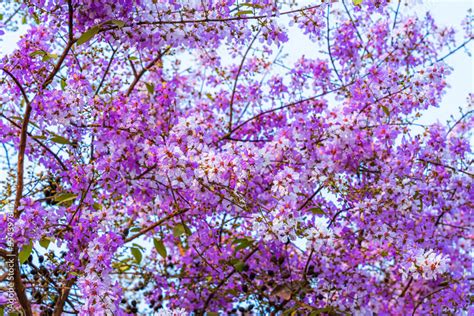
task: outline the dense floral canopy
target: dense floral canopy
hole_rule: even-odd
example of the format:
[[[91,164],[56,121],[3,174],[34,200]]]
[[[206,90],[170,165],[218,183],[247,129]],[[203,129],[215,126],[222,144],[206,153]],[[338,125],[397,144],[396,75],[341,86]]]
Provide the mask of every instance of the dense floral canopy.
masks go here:
[[[417,16],[411,1],[365,0],[300,3],[296,1],[168,0],[12,0],[1,3],[0,36],[23,28],[15,50],[0,58],[0,168],[0,255],[5,274],[0,275],[0,309],[23,309],[26,315],[152,315],[204,315],[241,313],[300,315],[419,315],[467,312],[472,300],[473,173],[470,134],[473,124],[472,95],[456,117],[431,125],[419,124],[419,117],[439,104],[447,88],[446,78],[451,70],[448,57],[467,48],[473,37],[470,15],[460,24],[462,36],[456,37],[452,28],[439,27],[430,15]],[[300,55],[296,61],[287,61],[281,51],[293,34],[304,37],[302,45],[313,48],[314,54]]]

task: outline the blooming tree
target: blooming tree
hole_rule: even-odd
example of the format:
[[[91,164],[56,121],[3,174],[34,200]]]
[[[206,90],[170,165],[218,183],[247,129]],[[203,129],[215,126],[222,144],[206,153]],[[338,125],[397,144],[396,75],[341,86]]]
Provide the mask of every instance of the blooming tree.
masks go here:
[[[468,105],[446,122],[423,126],[419,121],[423,113],[439,105],[447,87],[449,56],[466,49],[473,36],[470,16],[463,22],[462,43],[451,28],[438,26],[430,15],[420,16],[405,1],[372,0],[317,2],[307,5],[297,1],[167,0],[13,0],[2,3],[0,33],[9,33],[20,27],[24,32],[12,53],[2,55],[0,62],[0,129],[2,180],[0,192],[0,253],[5,273],[1,275],[0,305],[7,310],[22,309],[25,315],[123,315],[127,314],[210,315],[252,312],[257,314],[362,315],[460,314],[472,304],[472,189],[473,170],[469,135],[473,124],[472,96],[468,96]],[[314,53],[289,62],[280,52],[292,35],[299,33]]]

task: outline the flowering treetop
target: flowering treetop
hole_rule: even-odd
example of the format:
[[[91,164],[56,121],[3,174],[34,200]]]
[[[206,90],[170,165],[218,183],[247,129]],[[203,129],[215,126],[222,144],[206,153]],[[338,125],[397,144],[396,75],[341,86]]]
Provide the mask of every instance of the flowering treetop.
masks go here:
[[[439,105],[447,86],[449,56],[468,46],[473,36],[470,16],[463,22],[464,42],[457,42],[452,28],[439,27],[430,15],[417,16],[406,2],[381,0],[318,2],[305,6],[294,1],[56,0],[31,0],[2,2],[4,14],[0,23],[0,34],[11,32],[23,18],[26,30],[14,51],[0,59],[0,139],[5,151],[1,161],[6,175],[1,187],[0,256],[14,261],[11,282],[15,290],[17,305],[28,315],[60,315],[64,313],[87,315],[164,314],[206,314],[242,312],[326,315],[388,315],[459,313],[471,304],[472,252],[472,159],[469,137],[473,122],[472,109],[465,107],[452,121],[424,126],[417,122],[423,112]],[[303,34],[315,52],[289,64],[279,52],[294,31]],[[0,298],[0,305],[7,305],[8,297]]]

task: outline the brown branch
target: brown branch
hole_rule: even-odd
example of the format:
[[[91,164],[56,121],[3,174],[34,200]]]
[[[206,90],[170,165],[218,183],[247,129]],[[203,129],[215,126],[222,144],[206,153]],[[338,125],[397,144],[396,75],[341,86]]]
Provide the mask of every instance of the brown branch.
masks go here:
[[[154,59],[146,66],[135,76],[134,80],[128,89],[126,93],[126,96],[130,96],[130,95],[138,82],[139,82],[142,76],[149,70],[159,61],[160,61],[163,56],[172,48],[168,47],[164,52],[160,52],[156,58]]]
[[[140,174],[135,178],[132,180],[138,180],[142,178],[147,174],[157,167],[156,163],[155,165],[152,166],[148,168],[143,172]]]
[[[68,42],[64,50],[55,66],[47,78],[46,78],[41,87],[44,89],[52,82],[55,76],[59,71],[64,61],[70,50],[74,44],[77,40],[78,39],[74,39],[73,34],[73,11],[72,0],[68,0]]]
[[[413,281],[413,279],[411,276],[408,282],[404,288],[402,292],[399,297],[404,297],[410,286]]]
[[[67,171],[67,168],[57,154],[56,154],[48,147],[42,142],[38,139],[33,136],[30,132],[27,132],[27,135],[30,137],[37,143],[54,157],[58,162],[63,170]],[[0,116],[4,118],[9,122],[16,127],[21,129],[21,126],[19,125],[15,122],[1,113],[0,112]]]
[[[345,10],[348,15],[350,20],[353,27],[356,32],[356,34],[359,39],[361,43],[362,46],[362,43],[364,47],[364,51],[362,53],[362,58],[364,57],[366,53],[369,53],[369,55],[368,55],[371,60],[374,61],[374,58],[373,58],[371,53],[368,50],[368,44],[365,44],[360,32],[359,31],[351,14],[344,0],[342,0],[343,5]]]
[[[20,90],[21,93],[24,98],[26,103],[29,104],[30,104],[30,101],[26,93],[26,92],[23,87],[15,76],[8,70],[4,68],[1,69],[14,81],[14,82]]]
[[[451,126],[446,134],[447,137],[459,123],[460,124],[465,118],[474,113],[474,110],[471,110],[463,114],[462,115],[455,123]]]
[[[67,2],[68,6],[68,39],[70,43],[74,42],[73,21],[73,16],[74,14],[73,9],[72,0],[68,0]]]
[[[132,70],[133,73],[135,77],[139,75],[138,74],[132,60],[131,61],[129,57],[128,60],[131,66]]]
[[[303,278],[306,279],[307,279],[307,274],[309,266],[310,261],[311,263],[312,256],[314,252],[314,248],[312,247],[311,246],[311,250],[305,265],[303,273]]]
[[[287,104],[283,105],[279,107],[267,110],[260,113],[248,119],[232,129],[232,130],[221,138],[221,140],[223,139],[227,139],[236,131],[248,123],[259,118],[260,117],[268,114],[274,112],[287,108],[306,102],[311,101],[320,97],[324,96],[333,92],[336,92],[344,89],[350,85],[354,83],[353,82],[342,86],[341,86],[332,90],[326,91],[320,94],[304,99]]]
[[[24,159],[27,141],[27,130],[31,114],[32,107],[25,90],[13,74],[7,70],[3,68],[3,71],[9,75],[21,91],[26,103],[26,107],[21,127],[18,157],[17,168],[17,176],[16,193],[13,212],[15,218],[19,218],[21,211],[19,210],[20,202],[23,194],[24,180]],[[22,281],[18,258],[18,247],[15,243],[13,247],[14,265],[14,286],[19,302],[23,309],[24,313],[28,316],[32,316],[31,306],[25,291],[25,287]]]
[[[12,15],[9,16],[9,18],[7,18],[3,24],[6,25],[13,19],[20,10],[22,7],[21,3],[12,14]]]
[[[9,275],[9,272],[5,272],[4,274],[0,275],[0,282],[2,282],[6,280]]]
[[[329,223],[327,227],[328,228],[330,228],[337,218],[342,212],[347,211],[351,209],[351,207],[343,209],[342,209],[337,212],[336,213],[332,218]]]
[[[91,179],[86,190],[87,191],[82,192],[81,197],[81,198],[78,205],[69,222],[67,226],[70,227],[74,221],[74,220],[76,216],[79,212],[88,193],[90,189],[94,182],[94,179]],[[80,215],[79,216],[80,218]]]
[[[109,71],[115,55],[118,49],[118,48],[116,49],[112,49],[112,54],[110,59],[106,68],[99,84],[94,94],[94,95],[98,95],[107,75]]]
[[[398,0],[398,2],[394,17],[393,25],[392,26],[392,30],[394,30],[396,26],[397,22],[397,19],[399,12],[401,4],[401,0]]]
[[[19,218],[21,214],[19,208],[21,199],[23,195],[24,181],[24,162],[26,146],[27,145],[28,127],[32,110],[31,103],[23,87],[22,86],[12,73],[5,69],[3,69],[13,80],[20,90],[26,102],[26,107],[21,126],[17,167],[17,175],[16,194],[13,211],[15,218]],[[14,265],[14,288],[20,304],[26,316],[32,316],[31,304],[26,294],[26,289],[23,283],[21,275],[20,266],[18,259],[18,247],[15,243],[13,247]],[[73,13],[71,0],[68,0],[69,18],[69,40],[67,45],[61,56],[52,71],[40,87],[44,90],[52,81],[59,70],[69,51],[74,43],[73,37],[72,20]]]
[[[330,7],[328,4],[326,17],[327,29],[326,39],[327,41],[327,48],[331,63],[334,71],[338,78],[341,83],[343,83],[343,81],[339,73],[335,64],[334,59],[332,53],[330,41],[330,27],[329,18],[331,5]]]
[[[218,284],[214,290],[210,293],[204,305],[202,312],[205,312],[208,306],[220,288],[237,272],[238,272],[234,266],[232,270],[232,271],[225,276]],[[253,249],[243,258],[242,262],[246,262],[258,249],[258,245]]]
[[[247,49],[244,54],[238,69],[234,83],[232,91],[230,103],[229,108],[230,108],[229,121],[229,133],[232,129],[233,113],[233,107],[238,80],[245,61],[247,56],[251,49],[260,32],[260,30],[259,30],[250,43]]]
[[[78,278],[74,277],[72,278],[66,282],[62,289],[59,297],[55,305],[54,310],[53,316],[59,316],[63,314],[63,312],[64,306],[67,300],[72,287],[77,279]]]
[[[440,288],[432,292],[425,296],[416,304],[412,313],[412,316],[416,314],[415,313],[419,306],[421,306],[421,305],[425,299],[430,297],[439,292],[440,292],[445,289],[449,287],[450,286],[446,286],[441,288]]]
[[[69,42],[68,42],[63,53],[60,57],[58,61],[52,71],[42,84],[41,88],[44,89],[52,82],[55,76],[59,71],[65,59],[73,45],[75,41],[74,40]]]
[[[127,243],[145,234],[167,221],[179,215],[183,214],[189,210],[190,209],[183,209],[169,215],[161,219],[155,223],[141,230],[137,233],[125,239],[124,238],[124,243]]]
[[[426,164],[432,164],[434,165],[443,167],[449,169],[453,171],[462,173],[467,175],[471,177],[474,177],[474,174],[470,173],[466,171],[462,170],[440,163],[423,159],[417,159],[417,160]]]
[[[197,248],[196,246],[195,248],[195,245],[192,246],[193,248],[202,260],[213,270],[218,273],[220,272],[215,268],[215,267],[211,265],[208,261]]]
[[[14,261],[14,288],[19,302],[26,316],[33,316],[30,303],[26,294],[26,289],[23,283],[18,259],[18,246],[15,244],[13,247],[13,253],[15,258]]]
[[[321,5],[315,5],[309,7],[296,9],[282,12],[278,13],[274,13],[270,15],[239,16],[232,17],[226,18],[209,18],[189,20],[171,20],[165,21],[161,20],[157,21],[143,21],[127,24],[121,27],[115,25],[109,26],[111,27],[101,29],[101,31],[106,31],[113,30],[125,27],[131,27],[149,25],[172,25],[181,24],[218,23],[222,23],[234,21],[239,21],[256,20],[263,19],[272,18],[295,13],[303,12],[307,10],[310,10],[321,7]]]
[[[0,249],[0,257],[6,258],[12,254],[6,250],[2,249]]]
[[[300,211],[315,197],[324,187],[325,186],[321,185],[305,202],[298,208],[298,211]]]
[[[469,37],[471,38],[468,39],[460,45],[453,50],[449,52],[444,56],[436,60],[435,62],[439,62],[442,61],[452,55],[456,52],[462,48],[467,46],[467,44],[469,44],[473,38]]]

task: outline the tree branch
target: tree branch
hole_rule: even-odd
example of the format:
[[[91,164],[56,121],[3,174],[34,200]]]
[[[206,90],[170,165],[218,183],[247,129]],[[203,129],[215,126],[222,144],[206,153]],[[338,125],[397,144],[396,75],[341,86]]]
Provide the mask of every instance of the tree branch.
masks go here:
[[[291,10],[278,13],[274,13],[270,15],[239,16],[232,17],[226,18],[209,18],[190,20],[171,20],[165,21],[161,20],[157,21],[141,21],[124,25],[123,27],[131,27],[149,25],[173,25],[180,24],[217,23],[222,23],[234,21],[238,21],[257,20],[262,19],[273,18],[285,15],[302,12],[313,9],[321,7],[321,4],[308,7]],[[119,28],[119,26],[113,25],[109,27],[101,29],[101,31],[107,31],[114,30]]]
[[[126,96],[130,96],[136,85],[140,80],[143,75],[154,66],[157,62],[161,60],[161,59],[171,48],[172,47],[167,47],[164,52],[160,52],[156,58],[152,60],[149,64],[140,71],[134,79],[134,80],[128,89],[126,93]]]
[[[179,215],[183,214],[189,210],[190,209],[183,209],[169,215],[161,219],[155,223],[141,230],[137,233],[134,235],[129,237],[124,240],[124,243],[127,243],[145,234],[167,221]]]
[[[232,271],[225,276],[218,284],[214,290],[210,293],[204,305],[202,312],[205,312],[208,306],[220,288],[229,280],[231,276],[235,274],[237,271],[235,267],[233,267]],[[246,262],[258,249],[258,245],[253,249],[243,258],[242,262]]]
[[[66,171],[68,169],[67,168],[58,155],[55,153],[48,147],[42,142],[39,139],[35,138],[34,137],[30,132],[27,132],[27,135],[30,137],[37,143],[54,157],[60,165],[62,169]],[[19,125],[15,122],[1,113],[0,112],[0,116],[4,118],[9,122],[16,127],[21,129],[21,126]]]
[[[63,287],[59,297],[55,305],[54,310],[53,316],[61,316],[63,313],[64,306],[67,300],[72,287],[77,279],[75,276],[67,281]]]
[[[238,69],[234,83],[232,91],[230,103],[229,108],[230,108],[229,121],[229,133],[232,129],[233,113],[233,107],[235,95],[236,90],[238,81],[243,65],[250,50],[258,36],[260,32],[260,30],[259,30],[250,43],[247,49],[244,54]]]

